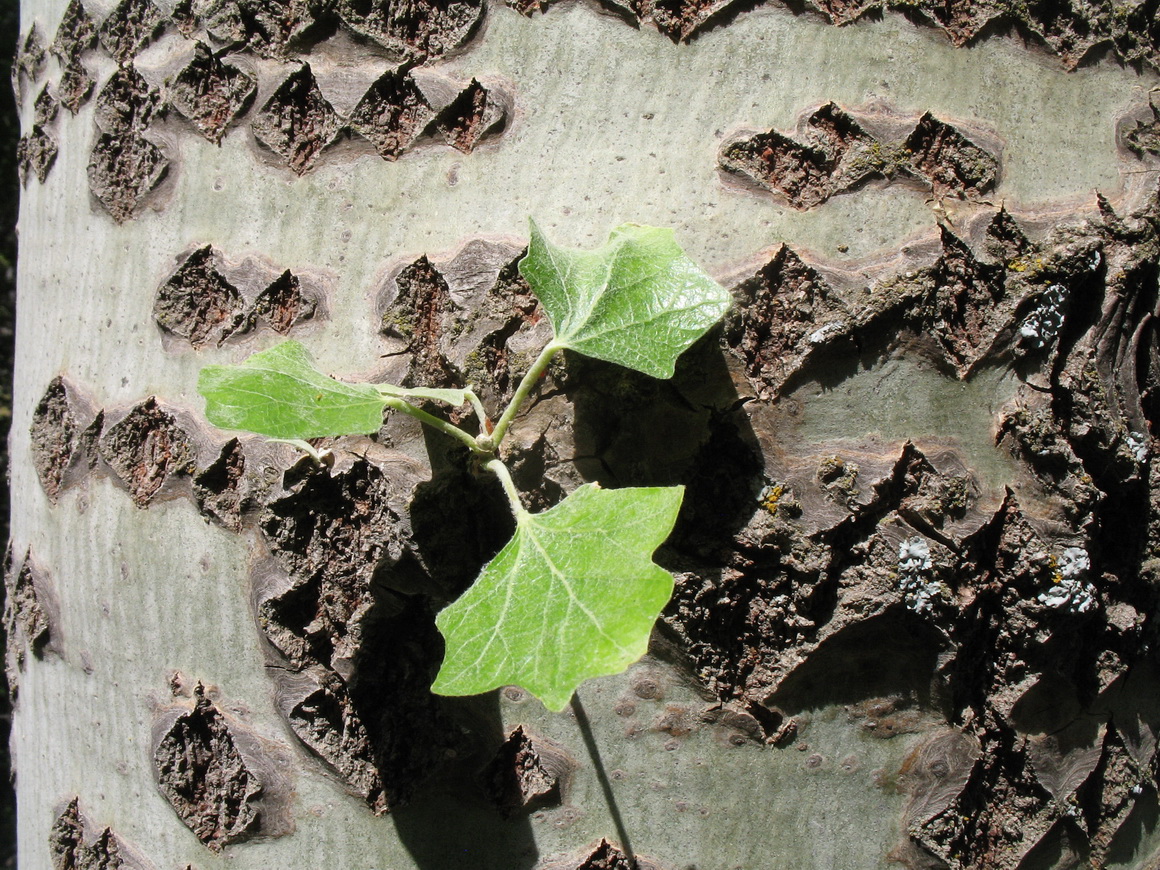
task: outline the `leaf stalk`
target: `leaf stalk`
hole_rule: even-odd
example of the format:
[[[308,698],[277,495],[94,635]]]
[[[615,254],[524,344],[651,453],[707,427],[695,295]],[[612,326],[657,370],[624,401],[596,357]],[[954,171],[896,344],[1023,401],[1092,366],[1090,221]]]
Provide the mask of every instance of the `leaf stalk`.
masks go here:
[[[492,458],[484,464],[484,467],[498,478],[511,505],[513,513],[517,520],[528,512],[523,506],[518,490],[505,464],[497,458]]]
[[[474,437],[458,427],[423,410],[400,398],[385,396],[383,398],[386,407],[405,413],[465,444],[473,453],[486,455],[490,455],[490,451],[482,450]]]
[[[490,435],[490,443],[493,450],[498,448],[524,403],[537,384],[555,354],[565,346],[553,340],[544,347],[517,387],[510,402],[503,412]]]

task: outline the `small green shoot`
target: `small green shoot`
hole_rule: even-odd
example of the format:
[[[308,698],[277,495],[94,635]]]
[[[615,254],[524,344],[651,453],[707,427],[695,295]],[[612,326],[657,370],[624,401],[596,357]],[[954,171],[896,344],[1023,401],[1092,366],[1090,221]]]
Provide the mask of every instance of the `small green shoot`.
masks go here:
[[[484,568],[475,584],[436,617],[446,643],[446,656],[432,690],[447,695],[476,694],[502,685],[519,684],[541,699],[550,710],[561,710],[584,679],[620,672],[645,652],[650,631],[672,593],[673,577],[652,561],[652,554],[672,531],[683,495],[683,487],[604,489],[588,483],[540,515],[526,512],[501,456],[502,440],[553,357],[564,348],[662,378],[672,377],[676,359],[724,315],[730,295],[681,252],[671,231],[627,224],[614,230],[606,243],[593,251],[575,251],[552,246],[533,222],[528,253],[518,266],[553,324],[554,336],[524,376],[490,434],[482,434],[485,411],[472,389],[436,389],[343,383],[320,372],[302,344],[288,340],[235,366],[205,366],[198,381],[211,424],[293,442],[311,438],[376,432],[387,408],[409,414],[460,441],[500,480],[516,518],[515,537]],[[474,435],[423,410],[414,401],[469,406],[479,419],[481,434]]]

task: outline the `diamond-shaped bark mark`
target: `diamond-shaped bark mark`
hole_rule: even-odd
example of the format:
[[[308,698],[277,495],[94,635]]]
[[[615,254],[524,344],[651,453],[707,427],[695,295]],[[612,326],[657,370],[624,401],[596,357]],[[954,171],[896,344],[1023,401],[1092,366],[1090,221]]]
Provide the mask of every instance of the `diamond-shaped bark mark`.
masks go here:
[[[79,797],[74,797],[58,814],[49,833],[49,850],[53,870],[152,870],[152,865],[142,858],[137,850],[128,844],[106,826],[92,836],[87,829],[91,827],[79,809]]]
[[[429,605],[418,596],[360,612],[350,627],[361,643],[355,660],[341,665],[341,671],[308,660],[300,674],[282,667],[277,684],[277,706],[299,738],[330,765],[378,813],[406,801],[418,783],[446,753],[448,733],[430,689],[442,648]],[[325,607],[329,595],[342,591],[332,586],[303,593],[303,601]],[[266,612],[269,620],[288,614],[284,607],[279,614]],[[278,628],[272,620],[262,626]]]
[[[256,81],[235,66],[224,63],[202,43],[197,42],[192,61],[169,82],[169,101],[178,112],[190,121],[204,137],[215,144],[219,143],[231,121],[244,111],[256,92]]]
[[[248,316],[245,302],[238,291],[218,270],[213,249],[208,245],[192,253],[177,270],[158,290],[153,309],[154,318],[162,329],[189,342],[196,349],[211,343],[219,345],[233,334],[247,330],[252,322]]]
[[[917,9],[920,13],[943,29],[955,46],[963,46],[975,38],[990,22],[999,17],[1010,7],[1002,7],[987,0],[918,0],[911,8]]]
[[[108,134],[142,133],[148,128],[160,104],[161,98],[159,92],[151,87],[133,66],[122,66],[109,78],[96,97],[95,120],[100,129]]]
[[[849,333],[851,325],[849,314],[833,289],[817,271],[803,262],[791,249],[783,245],[769,262],[752,277],[740,283],[733,291],[737,301],[727,316],[723,337],[725,344],[744,362],[747,376],[755,392],[762,400],[775,397],[813,349]]]
[[[193,490],[195,501],[202,515],[217,522],[231,531],[240,531],[242,523],[242,513],[246,506],[249,496],[245,475],[246,461],[244,452],[239,441],[235,438],[225,444],[217,458],[208,466],[193,477]]]
[[[578,864],[576,870],[639,870],[637,863],[617,847],[602,839],[599,843],[585,859]]]
[[[935,118],[928,111],[921,119],[903,146],[910,152],[910,164],[919,175],[929,181],[937,195],[975,196],[990,190],[998,180],[999,166],[997,158],[963,136],[956,128]]]
[[[62,74],[58,89],[60,101],[69,111],[75,115],[91,96],[95,86],[95,81],[83,64],[78,60],[72,60],[67,62]]]
[[[82,52],[95,46],[97,31],[95,23],[79,0],[70,0],[51,44],[51,51],[67,63],[76,60]]]
[[[687,41],[712,17],[737,1],[735,0],[646,0],[646,3],[638,3],[638,16],[650,18],[659,30],[675,42]]]
[[[94,146],[88,167],[88,176],[91,190],[118,224],[128,220],[143,199],[160,181],[166,172],[169,161],[157,146],[140,135],[107,133],[100,136]]]
[[[728,171],[749,177],[762,187],[781,194],[792,207],[806,209],[820,204],[834,194],[846,190],[875,175],[888,176],[894,171],[891,155],[847,113],[833,102],[816,109],[806,120],[804,141],[797,141],[774,130],[726,145],[720,156],[720,165]]]
[[[1108,16],[1127,24],[1137,10],[1134,6],[1125,7],[1123,11],[1110,14],[1099,7],[1090,7],[1080,2],[1063,2],[1059,3],[1036,3],[1028,10],[1031,14],[1025,19],[1029,29],[1037,35],[1061,57],[1067,70],[1075,69],[1096,46],[1110,42],[1110,28],[1098,19]],[[1150,9],[1145,15],[1150,16],[1148,31],[1155,27],[1155,9]],[[1141,4],[1140,12],[1148,8],[1147,4]],[[1154,40],[1156,35],[1154,31],[1150,34]]]
[[[379,43],[403,59],[419,61],[437,57],[462,44],[469,38],[483,14],[484,4],[481,0],[408,0],[402,3],[395,0],[337,0],[337,12],[341,19],[350,29]]]
[[[33,127],[32,132],[22,137],[17,144],[17,152],[18,170],[22,183],[26,186],[30,177],[35,176],[39,182],[43,183],[57,156],[58,148],[55,138],[42,127],[38,125]]]
[[[542,806],[557,805],[561,802],[563,781],[575,766],[574,760],[559,744],[528,732],[523,726],[518,726],[508,737],[483,771],[484,785],[490,797],[505,817],[532,811]]]
[[[34,115],[33,119],[34,125],[45,126],[54,120],[59,110],[59,101],[52,92],[47,83],[41,90],[34,103]]]
[[[258,295],[254,305],[253,315],[267,324],[272,329],[280,334],[287,334],[291,329],[314,316],[318,305],[317,300],[303,293],[300,280],[287,269]]]
[[[395,281],[398,291],[397,296],[383,315],[383,333],[407,341],[412,360],[405,384],[409,386],[448,387],[454,378],[451,364],[443,354],[440,343],[445,327],[445,320],[457,309],[446,280],[424,255],[400,272]]]
[[[1155,95],[1150,95],[1148,104],[1153,117],[1148,120],[1137,120],[1133,128],[1124,132],[1123,138],[1124,144],[1129,150],[1138,157],[1143,158],[1146,154],[1160,155],[1160,107]]]
[[[224,717],[198,685],[195,706],[191,711],[179,715],[157,745],[153,758],[158,787],[182,820],[201,841],[216,852],[228,844],[247,839],[257,833],[260,820],[256,802],[263,790],[259,774],[248,766]]]
[[[318,471],[294,486],[293,491],[269,503],[260,520],[260,528],[276,559],[298,584],[316,579],[339,584],[328,593],[327,618],[315,628],[320,630],[327,620],[331,621],[335,640],[327,641],[332,650],[342,646],[351,614],[369,605],[369,580],[379,562],[397,558],[401,553],[399,515],[388,504],[394,492],[394,483],[374,464],[360,457],[342,470]],[[307,622],[313,621],[318,614],[312,614]]]
[[[308,64],[304,64],[300,69],[288,77],[255,116],[251,125],[256,138],[284,160],[295,173],[301,175],[310,169],[323,149],[335,139],[342,125],[336,113],[319,89]]]
[[[484,135],[502,126],[506,119],[504,107],[489,90],[473,78],[468,86],[446,107],[441,111],[434,123],[436,133],[450,145],[461,152],[470,153]]]
[[[809,4],[827,18],[832,24],[841,25],[852,23],[872,11],[881,9],[885,5],[879,0],[809,0]]]
[[[122,0],[101,24],[98,33],[101,42],[119,64],[130,60],[160,33],[164,23],[164,16],[152,0]]]
[[[393,161],[417,138],[433,117],[434,110],[409,73],[390,71],[371,85],[354,110],[350,119],[351,129],[371,142],[382,157]]]
[[[11,69],[12,83],[19,104],[21,97],[21,80],[26,79],[33,82],[38,80],[45,67],[46,51],[44,45],[44,39],[38,26],[34,23],[20,42]]]
[[[1016,265],[1018,260],[1034,250],[1034,246],[1020,226],[1005,208],[1001,207],[992,219],[987,228],[985,245],[988,252],[1000,262],[1009,267]]]
[[[43,488],[50,501],[54,504],[67,484],[67,476],[71,468],[84,461],[87,448],[83,431],[90,415],[87,405],[78,398],[59,375],[51,381],[34,412],[30,433],[32,461]]]
[[[314,7],[320,5],[310,0],[218,0],[205,15],[205,25],[212,38],[232,48],[246,47],[265,57],[284,57],[290,42],[308,31],[315,23]]]
[[[360,795],[375,812],[380,813],[388,809],[382,778],[372,761],[374,753],[366,727],[353,708],[344,685],[336,675],[330,675],[325,684],[305,695],[286,712],[287,721],[298,738],[311,750],[330,765],[348,785]]]
[[[1005,316],[996,306],[1005,296],[1004,265],[981,263],[965,242],[943,227],[941,231],[943,253],[932,269],[936,288],[928,324],[947,352],[948,356],[961,375],[965,375],[971,367],[990,347]]]
[[[505,5],[510,8],[514,9],[522,15],[531,17],[535,12],[542,12],[546,10],[549,4],[550,0],[505,0]]]
[[[11,552],[5,578],[6,597],[3,618],[7,641],[7,669],[19,672],[25,667],[25,650],[42,659],[48,651],[57,647],[58,622],[56,601],[48,575],[33,563],[31,553],[27,553],[18,571],[11,563]]]
[[[98,443],[101,455],[128,489],[137,507],[146,507],[159,495],[167,482],[189,474],[194,470],[194,450],[190,436],[183,430],[172,415],[162,409],[155,398],[151,397],[131,410],[121,421],[108,428]]]

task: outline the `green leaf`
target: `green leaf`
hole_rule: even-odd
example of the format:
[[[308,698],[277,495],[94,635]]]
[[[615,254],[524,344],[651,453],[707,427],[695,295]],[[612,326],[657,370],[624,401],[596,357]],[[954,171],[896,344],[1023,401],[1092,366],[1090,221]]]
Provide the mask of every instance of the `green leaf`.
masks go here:
[[[555,329],[555,344],[603,360],[616,363],[662,379],[672,377],[676,359],[722,317],[731,302],[731,296],[687,257],[676,242],[671,230],[628,224],[614,230],[604,245],[592,251],[569,250],[551,245],[532,220],[528,253],[518,267],[543,305]]]
[[[645,653],[650,631],[673,590],[673,576],[651,561],[652,554],[673,529],[684,487],[605,489],[588,483],[542,514],[518,513],[515,536],[485,568],[472,588],[437,616],[436,622],[446,641],[446,656],[432,690],[445,695],[473,695],[504,685],[520,685],[541,699],[550,710],[562,710],[579,684],[588,678],[620,672]]]
[[[211,423],[221,428],[245,430],[280,439],[299,439],[375,432],[381,427],[385,400],[376,387],[368,384],[346,384],[329,377],[318,370],[306,348],[297,341],[285,341],[267,350],[253,355],[239,365],[203,367],[197,389],[207,399],[206,415]]]

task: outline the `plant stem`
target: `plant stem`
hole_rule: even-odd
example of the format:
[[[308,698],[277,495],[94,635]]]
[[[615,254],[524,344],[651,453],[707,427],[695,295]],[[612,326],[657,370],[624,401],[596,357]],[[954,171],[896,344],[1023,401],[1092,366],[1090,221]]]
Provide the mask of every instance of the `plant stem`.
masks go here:
[[[491,434],[491,444],[497,449],[511,424],[529,395],[535,387],[552,358],[563,346],[551,340],[542,350],[517,387],[511,401],[502,413]]]
[[[490,451],[482,450],[474,437],[458,427],[431,414],[411,404],[405,400],[397,397],[384,396],[383,399],[387,407],[397,410],[410,415],[433,428],[458,440],[470,448],[473,453],[487,455]]]
[[[486,410],[471,386],[468,386],[464,391],[479,421],[479,429],[480,433],[486,434],[488,419]]]
[[[523,506],[517,489],[506,466],[500,459],[493,458],[484,464],[485,468],[494,474],[499,479],[517,520],[523,515],[527,513]]]

